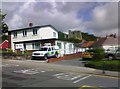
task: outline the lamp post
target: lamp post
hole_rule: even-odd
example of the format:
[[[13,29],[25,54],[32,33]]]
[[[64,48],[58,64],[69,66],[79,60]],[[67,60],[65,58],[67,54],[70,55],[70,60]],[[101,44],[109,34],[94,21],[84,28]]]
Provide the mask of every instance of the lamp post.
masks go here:
[[[103,59],[102,64],[102,73],[105,74],[105,59]]]

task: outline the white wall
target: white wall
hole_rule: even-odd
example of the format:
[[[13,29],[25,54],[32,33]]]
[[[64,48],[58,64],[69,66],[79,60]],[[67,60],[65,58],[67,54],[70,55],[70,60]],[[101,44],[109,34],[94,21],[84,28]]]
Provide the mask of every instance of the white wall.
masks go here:
[[[64,41],[56,41],[55,44],[56,46],[57,44],[58,43],[56,42],[61,43],[61,49],[60,50],[62,54],[73,54],[74,52],[74,43]],[[70,46],[71,44],[71,48]]]
[[[117,45],[112,46],[114,45],[105,45],[102,47],[106,50],[104,51],[107,51],[107,49],[113,50],[117,50],[115,49],[119,46]]]
[[[37,34],[38,35],[33,35],[33,29],[29,29],[25,30],[27,31],[27,36],[24,37],[23,34],[23,30],[19,31],[17,31],[17,36],[18,37],[14,38],[14,32],[11,32],[11,44],[12,50],[16,49],[14,48],[14,44],[12,43],[17,42],[31,41],[35,40],[48,39],[54,38],[58,39],[58,32],[53,29],[54,28],[48,27],[41,27],[43,28],[39,28]],[[28,45],[26,45],[28,49],[30,49],[31,50],[32,48],[29,43]],[[55,38],[53,32],[56,33],[56,37]]]
[[[43,27],[45,28],[40,28],[39,31],[38,35],[39,33],[39,38],[42,39],[47,39],[54,38],[58,39],[58,32],[49,27]],[[53,32],[56,33],[56,37],[53,36]]]
[[[37,35],[33,35],[33,29],[29,29],[25,31],[27,31],[27,36],[23,37],[23,30],[21,31],[17,31],[17,38],[14,38],[13,33],[14,35],[13,31],[12,34],[11,34],[13,38],[12,37],[13,41],[14,42],[27,41],[36,40],[47,39],[54,38],[58,38],[58,32],[54,30],[50,27],[42,27],[44,28],[39,28],[38,31]],[[57,33],[56,34],[56,37],[53,36],[53,32]]]

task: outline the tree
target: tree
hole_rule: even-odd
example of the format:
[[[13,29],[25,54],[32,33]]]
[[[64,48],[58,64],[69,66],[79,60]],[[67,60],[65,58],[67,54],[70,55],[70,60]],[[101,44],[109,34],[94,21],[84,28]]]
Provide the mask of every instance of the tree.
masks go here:
[[[8,26],[7,25],[4,21],[5,17],[7,14],[2,13],[2,10],[0,8],[0,29],[1,33],[5,33],[8,32]]]

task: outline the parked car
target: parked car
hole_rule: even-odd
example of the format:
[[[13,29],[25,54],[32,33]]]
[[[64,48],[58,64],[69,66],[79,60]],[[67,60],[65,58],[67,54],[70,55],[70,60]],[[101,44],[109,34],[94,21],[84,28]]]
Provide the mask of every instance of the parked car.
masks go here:
[[[110,60],[116,59],[120,59],[120,47],[115,50],[110,50],[108,49],[105,54],[105,57],[109,59]]]
[[[59,52],[60,54],[59,47],[57,46],[44,46],[42,47],[41,47],[39,51],[36,51],[32,53],[32,59],[41,59],[41,58],[46,60],[51,57],[59,57]]]
[[[94,52],[91,48],[90,50],[84,50],[86,51],[82,53],[82,59],[84,60],[88,59],[92,59],[94,54]]]

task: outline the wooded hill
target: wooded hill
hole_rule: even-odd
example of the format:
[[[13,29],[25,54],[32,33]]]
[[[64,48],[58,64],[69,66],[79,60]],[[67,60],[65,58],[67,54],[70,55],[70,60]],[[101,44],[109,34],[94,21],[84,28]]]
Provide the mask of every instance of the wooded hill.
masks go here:
[[[58,32],[58,39],[60,40],[72,42],[77,43],[79,43],[83,40],[90,41],[96,41],[97,37],[92,34],[88,34],[88,33],[81,32],[82,36],[82,40],[75,39],[76,38],[69,38],[68,34],[66,34],[62,32]]]

